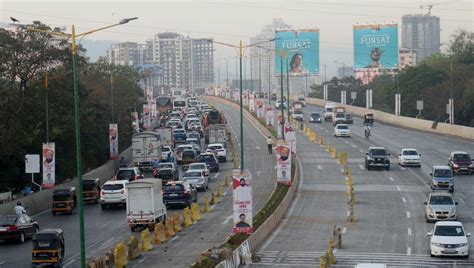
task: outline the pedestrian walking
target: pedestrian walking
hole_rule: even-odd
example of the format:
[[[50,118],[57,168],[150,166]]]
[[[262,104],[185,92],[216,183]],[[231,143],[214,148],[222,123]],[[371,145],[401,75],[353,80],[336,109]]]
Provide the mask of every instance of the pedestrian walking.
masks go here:
[[[267,140],[268,152],[271,156],[272,155],[273,147],[273,140],[271,136],[268,136]]]

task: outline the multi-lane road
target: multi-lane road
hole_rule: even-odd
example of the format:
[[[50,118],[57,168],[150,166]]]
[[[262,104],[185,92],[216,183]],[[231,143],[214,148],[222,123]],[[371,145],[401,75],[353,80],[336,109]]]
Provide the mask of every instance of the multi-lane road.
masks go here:
[[[357,263],[368,262],[377,262],[398,266],[427,267],[440,266],[449,267],[453,265],[474,267],[474,260],[468,259],[434,258],[429,256],[429,237],[425,234],[433,228],[433,223],[426,223],[424,216],[424,202],[430,190],[429,172],[433,165],[446,165],[450,152],[458,150],[474,153],[474,143],[450,138],[403,129],[376,123],[372,129],[370,139],[365,139],[362,119],[355,118],[354,124],[350,126],[352,138],[333,138],[333,125],[328,122],[309,125],[315,132],[323,135],[325,143],[331,142],[336,147],[338,152],[349,152],[349,166],[352,171],[356,196],[355,216],[358,222],[351,224],[346,221],[348,211],[345,181],[345,177],[339,165],[330,156],[324,147],[311,143],[303,133],[298,133],[297,140],[298,159],[302,168],[300,184],[296,197],[286,216],[278,228],[261,247],[257,253],[261,261],[253,264],[254,267],[267,266],[288,266],[299,267],[316,265],[326,249],[334,224],[343,228],[342,249],[336,249],[337,265],[352,267]],[[455,177],[455,200],[459,202],[458,211],[458,220],[463,222],[467,232],[474,232],[474,214],[473,210],[474,176],[460,175]],[[369,146],[382,146],[388,149],[391,154],[391,171],[376,170],[368,171],[364,169],[364,156]],[[399,166],[396,158],[401,148],[417,148],[422,156],[422,168],[405,168]],[[304,110],[306,115],[312,112],[322,112],[322,108],[309,105]],[[469,250],[472,256],[474,246]]]
[[[232,224],[232,191],[227,187],[222,202],[213,207],[211,213],[202,215],[202,220],[193,226],[186,228],[176,236],[164,244],[156,247],[141,258],[130,263],[129,267],[155,267],[158,262],[160,267],[188,267],[197,260],[201,252],[221,243],[230,235]],[[102,211],[98,205],[85,205],[85,232],[86,250],[88,258],[100,255],[113,248],[114,245],[122,240],[127,240],[132,234],[125,221],[125,210],[121,208]],[[254,175],[254,207],[257,211],[263,206],[270,195],[275,183],[274,159],[267,155],[265,138],[255,127],[251,122],[245,119],[244,138],[246,153],[245,165]],[[33,216],[39,223],[41,229],[48,228],[62,228],[65,234],[66,248],[66,256],[65,267],[79,267],[79,225],[78,214],[53,216],[49,210]],[[0,243],[0,267],[31,267],[31,241],[27,240],[24,244],[6,243]],[[239,122],[238,115],[234,109],[223,105],[216,104],[217,108],[222,110],[226,115],[229,127],[233,134],[237,135],[235,140],[240,141]],[[213,179],[210,187],[215,186],[217,178],[222,179],[223,174],[231,172],[232,162],[221,163],[219,173],[212,173]],[[199,192],[198,202],[202,207],[204,194],[210,195],[210,192]],[[172,208],[167,211],[172,214],[182,210],[177,208]],[[229,148],[228,155],[232,154]]]

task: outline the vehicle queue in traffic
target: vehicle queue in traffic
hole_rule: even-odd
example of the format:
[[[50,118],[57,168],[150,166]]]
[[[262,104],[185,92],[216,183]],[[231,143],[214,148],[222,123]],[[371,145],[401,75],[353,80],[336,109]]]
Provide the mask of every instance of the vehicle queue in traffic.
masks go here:
[[[175,108],[167,113],[162,113],[156,121],[158,126],[169,128],[172,134],[171,144],[160,144],[161,158],[152,160],[151,170],[146,170],[122,158],[119,169],[114,177],[101,185],[99,178],[83,178],[83,197],[84,203],[100,204],[102,210],[109,209],[113,207],[126,207],[129,214],[127,202],[134,202],[129,193],[133,188],[134,182],[147,182],[149,178],[160,179],[159,191],[155,193],[155,197],[159,196],[160,200],[153,206],[165,211],[159,215],[166,216],[166,208],[177,205],[181,207],[191,206],[191,204],[198,201],[198,191],[207,191],[213,179],[212,172],[218,172],[220,168],[218,163],[227,161],[225,142],[219,143],[203,144],[205,135],[202,121],[206,114],[213,111],[207,104],[199,101],[195,98],[191,98],[192,106]],[[32,257],[32,266],[46,264],[62,267],[65,255],[65,244],[63,231],[59,228],[40,230],[40,223],[28,216],[24,208],[19,201],[11,215],[0,215],[0,241],[8,242],[23,243],[28,239],[33,240]],[[51,210],[52,215],[63,214],[73,214],[78,206],[76,187],[63,187],[59,186],[53,192]],[[127,215],[127,221],[133,232],[140,224],[130,221]],[[164,208],[160,208],[160,204],[164,204]],[[17,209],[20,213],[14,213]],[[164,220],[162,216],[159,220]]]
[[[462,222],[457,221],[458,217],[458,210],[456,206],[458,205],[453,195],[455,184],[454,175],[470,175],[474,174],[474,161],[468,152],[462,151],[453,151],[447,158],[447,163],[440,163],[431,167],[431,172],[429,174],[429,184],[432,192],[428,194],[425,202],[424,217],[428,223],[435,223],[431,231],[426,234],[430,237],[428,252],[432,257],[436,256],[469,257],[469,245],[468,238],[471,234],[465,230]],[[334,102],[328,102],[325,106],[322,114],[314,111],[308,114],[307,119],[307,123],[321,123],[324,121],[332,123],[335,137],[352,137],[349,125],[353,123],[352,115],[339,107]],[[365,167],[368,171],[378,169],[389,171],[391,167],[391,155],[385,147],[375,146],[370,146],[364,156],[364,163]],[[415,148],[406,147],[400,150],[396,157],[398,165],[403,168],[412,167],[421,167],[422,163],[421,153]],[[364,132],[365,139],[369,139],[371,130],[374,122],[374,115],[371,113],[367,113],[363,116]]]

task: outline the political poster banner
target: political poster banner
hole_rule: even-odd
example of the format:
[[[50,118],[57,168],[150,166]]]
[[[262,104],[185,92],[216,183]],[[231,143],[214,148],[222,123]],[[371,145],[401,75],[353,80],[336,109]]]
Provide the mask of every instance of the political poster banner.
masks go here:
[[[233,185],[233,233],[242,233],[251,234],[253,231],[252,223],[253,223],[252,195],[252,178],[251,174],[249,170],[244,170],[236,169],[232,171]]]
[[[253,94],[250,94],[249,97],[249,108],[250,112],[254,112],[255,110],[255,100]]]
[[[285,134],[285,141],[287,141],[291,149],[292,154],[295,155],[296,155],[296,128],[294,123],[292,122],[290,123],[286,123],[285,126],[284,130]]]
[[[278,113],[277,122],[278,120],[277,133],[277,137],[278,139],[282,139],[283,138],[282,134],[283,124],[283,116],[280,110]]]
[[[143,104],[143,127],[146,129],[151,127],[151,116],[149,106],[148,104]]]
[[[263,99],[259,98],[256,101],[256,105],[257,117],[259,118],[263,118],[264,116],[265,107]]]
[[[286,142],[282,141],[280,141],[276,148],[277,166],[277,183],[285,185],[291,186],[291,149],[290,145]]]
[[[268,108],[267,106],[265,117],[266,121],[266,125],[270,127],[273,127],[274,125],[274,120],[275,120],[274,116],[274,112],[271,107],[270,105]]]
[[[367,84],[372,81],[375,77],[381,74],[387,74],[394,75],[397,71],[399,66],[398,59],[398,24],[371,24],[369,25],[353,25],[354,49],[354,65],[356,78],[361,80],[363,84]]]
[[[148,99],[148,104],[150,108],[151,118],[156,118],[157,114],[157,112],[156,99]]]
[[[109,134],[110,154],[110,159],[118,159],[119,155],[118,150],[118,125],[116,124],[109,124]]]
[[[294,76],[305,75],[315,75],[319,73],[319,29],[297,29],[293,30],[275,30],[275,46],[276,54],[275,52],[276,73],[278,76],[281,72],[281,68],[283,67],[283,73],[287,73],[287,68],[289,68],[289,74]],[[281,66],[280,61],[280,50],[284,53],[288,52],[288,58],[289,64]]]
[[[55,143],[45,143],[43,144],[42,153],[42,167],[43,175],[42,188],[54,188],[55,184]]]
[[[131,115],[132,128],[134,132],[135,133],[139,133],[139,123],[138,112],[132,112]]]

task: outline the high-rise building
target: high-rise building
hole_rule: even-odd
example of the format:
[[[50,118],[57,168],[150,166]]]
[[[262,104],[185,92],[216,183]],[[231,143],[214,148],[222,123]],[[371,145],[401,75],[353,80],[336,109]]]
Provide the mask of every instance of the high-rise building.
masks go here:
[[[204,88],[212,84],[214,77],[214,53],[213,42],[208,39],[192,39],[192,79],[193,77],[191,90],[193,91],[204,92]]]
[[[417,62],[420,62],[431,55],[440,52],[440,18],[433,16],[419,14],[421,15],[404,15],[402,18],[402,47],[405,48],[414,50],[416,54],[416,58]]]
[[[109,63],[116,65],[128,65],[133,66],[153,63],[152,52],[152,41],[148,41],[144,44],[139,44],[135,42],[123,42],[111,45],[111,48],[107,52]]]
[[[401,48],[399,50],[398,56],[399,54],[399,68],[402,69],[403,69],[410,66],[415,66],[417,62],[417,55],[415,51],[416,50],[411,49]]]
[[[260,45],[251,47],[250,52],[252,76],[253,80],[261,78],[261,87],[263,92],[268,92],[270,85],[270,91],[274,91],[276,87],[275,68],[275,42],[268,42]],[[250,38],[250,43],[253,44],[260,42],[264,42],[273,38],[275,38],[275,30],[280,29],[289,29],[292,27],[279,18],[275,18],[271,24],[264,26],[261,32],[254,37]],[[254,89],[254,91],[258,91],[259,87]]]

